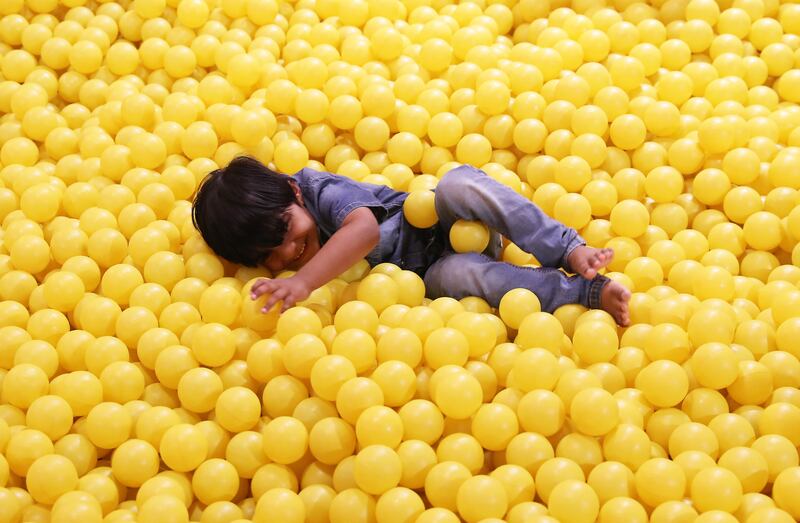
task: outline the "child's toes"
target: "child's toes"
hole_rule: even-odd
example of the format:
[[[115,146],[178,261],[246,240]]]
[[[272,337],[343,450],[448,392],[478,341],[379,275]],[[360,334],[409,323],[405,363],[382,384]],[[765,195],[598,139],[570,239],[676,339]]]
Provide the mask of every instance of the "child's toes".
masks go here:
[[[610,250],[606,249],[602,249],[604,250],[599,251],[597,257],[598,263],[596,267],[599,268],[605,267],[609,265],[612,259],[613,251],[609,252]]]
[[[607,258],[603,254],[598,252],[596,255],[591,258],[590,264],[595,273],[600,269],[607,266],[608,262]]]

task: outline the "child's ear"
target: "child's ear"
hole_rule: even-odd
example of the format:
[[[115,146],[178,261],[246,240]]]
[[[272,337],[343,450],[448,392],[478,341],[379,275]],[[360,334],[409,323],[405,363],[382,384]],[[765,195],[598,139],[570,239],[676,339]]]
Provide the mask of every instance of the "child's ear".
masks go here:
[[[291,183],[291,186],[297,201],[301,206],[304,206],[303,198],[302,193],[300,189],[298,184],[294,183]]]

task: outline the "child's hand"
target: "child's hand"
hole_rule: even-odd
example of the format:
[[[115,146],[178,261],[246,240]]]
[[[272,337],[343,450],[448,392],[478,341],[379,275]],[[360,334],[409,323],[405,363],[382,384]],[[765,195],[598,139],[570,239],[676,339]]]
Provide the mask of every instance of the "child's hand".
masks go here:
[[[310,294],[312,290],[303,278],[298,278],[296,275],[291,277],[282,279],[260,279],[252,286],[251,293],[251,298],[255,300],[266,292],[271,294],[261,311],[267,313],[279,300],[283,302],[281,312],[285,311],[297,302],[305,300]]]

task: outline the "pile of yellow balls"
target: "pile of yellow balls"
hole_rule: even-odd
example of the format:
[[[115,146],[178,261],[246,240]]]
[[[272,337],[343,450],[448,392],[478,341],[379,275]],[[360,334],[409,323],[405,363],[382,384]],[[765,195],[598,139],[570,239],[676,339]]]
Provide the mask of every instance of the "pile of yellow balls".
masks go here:
[[[502,523],[788,523],[800,519],[800,6],[791,0],[358,0],[1,0],[0,10],[0,522],[107,523]],[[569,304],[548,315],[530,290],[513,289],[494,310],[480,298],[427,300],[420,276],[395,266],[359,263],[280,316],[248,296],[256,277],[287,277],[231,265],[213,255],[191,223],[191,198],[205,174],[246,153],[288,174],[307,166],[412,193],[404,209],[409,222],[427,227],[436,223],[432,191],[443,174],[462,162],[476,165],[582,234],[591,245],[616,251],[606,275],[632,289],[630,328],[619,329],[607,313]],[[480,250],[488,234],[480,224],[458,223],[452,240],[460,250]],[[536,265],[533,256],[506,242],[502,259],[520,265]]]

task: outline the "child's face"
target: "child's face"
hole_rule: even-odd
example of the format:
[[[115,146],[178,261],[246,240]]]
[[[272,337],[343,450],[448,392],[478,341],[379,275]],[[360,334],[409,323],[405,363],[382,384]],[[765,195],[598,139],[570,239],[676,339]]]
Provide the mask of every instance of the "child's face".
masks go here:
[[[311,215],[301,204],[292,203],[287,211],[287,218],[288,228],[282,244],[274,249],[263,265],[275,274],[284,270],[297,270],[310,260],[319,250],[319,244],[316,223]]]

